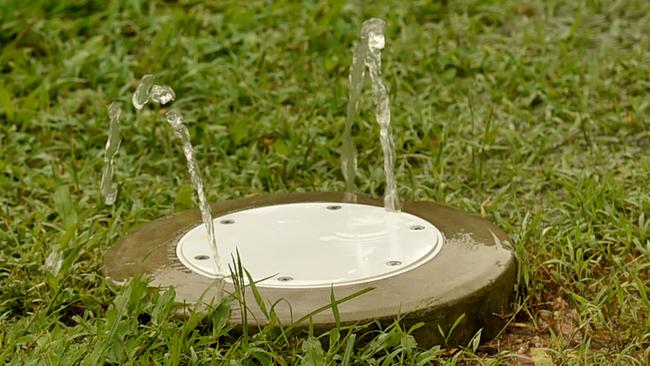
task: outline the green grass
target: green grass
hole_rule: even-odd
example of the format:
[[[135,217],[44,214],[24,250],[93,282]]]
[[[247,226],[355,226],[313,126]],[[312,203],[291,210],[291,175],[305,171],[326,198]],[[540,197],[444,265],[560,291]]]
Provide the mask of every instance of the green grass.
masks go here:
[[[0,4],[0,363],[19,364],[153,364],[425,364],[517,364],[517,353],[560,364],[647,364],[650,352],[650,5],[646,0],[440,1],[396,2],[375,7],[361,2],[157,1],[86,2],[34,0],[26,3],[9,0]],[[316,338],[285,334],[270,328],[245,337],[226,326],[223,306],[184,321],[172,318],[172,293],[146,295],[146,281],[135,279],[121,289],[111,288],[101,276],[102,257],[114,241],[139,225],[191,206],[189,182],[178,142],[158,112],[150,108],[137,117],[127,103],[141,75],[152,72],[178,92],[176,106],[184,111],[208,188],[206,193],[213,201],[269,192],[343,190],[338,154],[346,104],[348,66],[361,22],[373,15],[388,22],[383,71],[391,92],[400,193],[406,200],[433,200],[483,215],[513,235],[520,262],[520,296],[510,325],[496,341],[480,347],[420,349],[398,324],[378,332],[360,327],[329,332],[330,347],[323,348]],[[377,130],[366,91],[354,137],[359,151],[359,190],[378,196],[384,191]],[[121,185],[116,206],[104,207],[98,189],[108,125],[107,106],[114,99],[124,103],[123,144],[117,158],[116,181]],[[57,276],[42,270],[46,257],[60,249],[66,261]]]

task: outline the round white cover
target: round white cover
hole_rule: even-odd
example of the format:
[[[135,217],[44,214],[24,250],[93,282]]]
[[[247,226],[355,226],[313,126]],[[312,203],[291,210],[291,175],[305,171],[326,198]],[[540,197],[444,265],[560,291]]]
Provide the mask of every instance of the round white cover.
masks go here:
[[[215,229],[222,267],[227,269],[238,251],[244,268],[250,272],[259,287],[307,288],[355,284],[398,275],[430,260],[441,250],[444,240],[439,230],[427,221],[406,212],[392,213],[376,206],[334,202],[312,202],[275,205],[249,209],[214,218]],[[177,252],[179,260],[189,269],[204,276],[216,277],[215,268],[205,226],[201,224],[188,232],[178,241]]]

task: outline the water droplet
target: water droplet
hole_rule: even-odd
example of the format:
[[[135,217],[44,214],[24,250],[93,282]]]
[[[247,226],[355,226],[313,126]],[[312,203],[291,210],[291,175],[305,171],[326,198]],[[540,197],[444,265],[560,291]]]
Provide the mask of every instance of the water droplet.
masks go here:
[[[150,99],[155,102],[161,105],[165,105],[170,103],[174,101],[176,97],[174,90],[170,87],[166,85],[161,86],[159,85],[153,85],[149,93]]]
[[[382,19],[376,18],[372,18],[362,23],[362,32],[361,30],[362,38],[367,38],[368,45],[371,50],[379,50],[383,49],[385,45],[385,41],[384,32],[385,23]]]
[[[104,193],[104,200],[105,204],[109,206],[114,204],[116,202],[117,194],[117,188],[116,184],[112,184],[111,186],[112,186],[111,190]]]
[[[60,250],[54,249],[46,258],[44,266],[46,271],[55,276],[60,272],[63,262],[63,256]]]
[[[369,35],[368,45],[369,44],[370,49],[383,49],[385,45],[385,38],[383,34],[377,34],[373,33]]]
[[[154,76],[150,74],[145,74],[141,79],[132,97],[132,104],[137,110],[141,110],[149,101],[150,97],[150,92],[153,85],[154,80]]]
[[[102,194],[106,205],[111,205],[115,203],[117,195],[117,184],[113,183],[114,158],[118,151],[121,141],[119,119],[121,115],[121,109],[118,103],[111,103],[108,109],[109,121],[109,136],[105,147],[104,164],[104,168],[101,179],[100,188]]]
[[[108,110],[109,120],[112,121],[119,121],[122,111],[118,103],[113,102],[109,105]]]
[[[182,125],[183,124],[183,120],[182,115],[178,112],[174,110],[170,110],[165,113],[165,117],[170,124],[175,128]]]

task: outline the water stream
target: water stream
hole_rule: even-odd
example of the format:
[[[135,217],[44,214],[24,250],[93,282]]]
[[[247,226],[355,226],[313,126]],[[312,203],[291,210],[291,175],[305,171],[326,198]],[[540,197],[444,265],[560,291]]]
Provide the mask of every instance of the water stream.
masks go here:
[[[395,162],[396,156],[391,128],[391,118],[389,98],[386,88],[381,78],[381,51],[385,45],[384,30],[385,22],[377,18],[372,18],[362,23],[362,38],[367,39],[368,45],[368,52],[365,59],[365,63],[368,68],[373,91],[376,110],[376,119],[380,126],[380,139],[383,151],[384,159],[384,167],[386,182],[384,197],[384,205],[386,210],[392,212],[396,212],[400,210],[400,203],[395,176]]]
[[[342,140],[341,164],[348,194],[352,194],[355,188],[356,164],[356,153],[351,134],[352,122],[356,114],[363,85],[366,66],[371,80],[376,110],[375,115],[380,127],[380,140],[383,152],[386,184],[384,196],[384,208],[390,212],[400,212],[400,201],[395,178],[395,162],[396,156],[391,128],[390,102],[387,90],[381,78],[381,50],[385,47],[384,27],[386,22],[377,18],[372,18],[362,23],[360,41],[355,49],[349,78],[350,90],[345,127]]]
[[[188,171],[195,191],[198,197],[202,220],[206,228],[216,270],[217,274],[223,274],[217,243],[214,226],[209,204],[206,197],[203,183],[197,163],[194,157],[194,151],[191,141],[189,132],[187,128],[183,123],[183,118],[180,112],[174,110],[170,110],[165,113],[165,117],[167,121],[172,127],[176,136],[181,139],[183,152],[187,161]],[[154,75],[145,75],[141,80],[132,99],[132,103],[136,109],[142,109],[150,100],[161,105],[166,105],[174,101],[176,97],[174,90],[170,86],[154,84]]]
[[[343,175],[346,183],[346,193],[353,194],[355,190],[355,181],[357,169],[357,154],[355,146],[352,139],[351,130],[352,124],[357,112],[365,75],[365,59],[368,48],[367,43],[363,39],[357,45],[354,51],[349,77],[350,94],[349,95],[345,125],[342,141],[341,163]]]
[[[203,183],[197,163],[194,157],[194,151],[191,143],[189,131],[183,123],[183,117],[177,110],[169,110],[165,115],[167,122],[172,126],[177,137],[181,138],[182,144],[182,148],[187,161],[188,171],[193,185],[198,197],[200,210],[202,219],[207,231],[216,268],[216,272],[220,274],[224,273],[221,267],[214,226],[209,204],[204,193]]]
[[[115,203],[117,195],[117,184],[113,182],[114,158],[118,151],[121,143],[120,126],[119,120],[122,112],[118,104],[114,103],[111,103],[108,108],[108,112],[110,124],[109,129],[109,136],[105,147],[104,164],[104,168],[101,180],[100,189],[106,205],[112,205]]]

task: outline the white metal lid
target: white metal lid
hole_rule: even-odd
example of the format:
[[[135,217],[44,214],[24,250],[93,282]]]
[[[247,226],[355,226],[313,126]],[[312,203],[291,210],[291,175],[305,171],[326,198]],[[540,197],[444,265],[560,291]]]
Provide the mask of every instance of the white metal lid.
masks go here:
[[[244,268],[250,272],[256,282],[261,279],[270,278],[256,284],[258,287],[305,288],[337,286],[361,283],[394,276],[414,268],[430,260],[441,250],[444,240],[440,231],[428,221],[406,212],[395,213],[387,212],[382,207],[360,204],[332,202],[311,202],[274,205],[244,210],[214,218],[221,266],[226,269],[238,250]],[[186,267],[203,276],[217,277],[206,228],[201,224],[191,230],[180,239],[177,246],[177,256]]]

